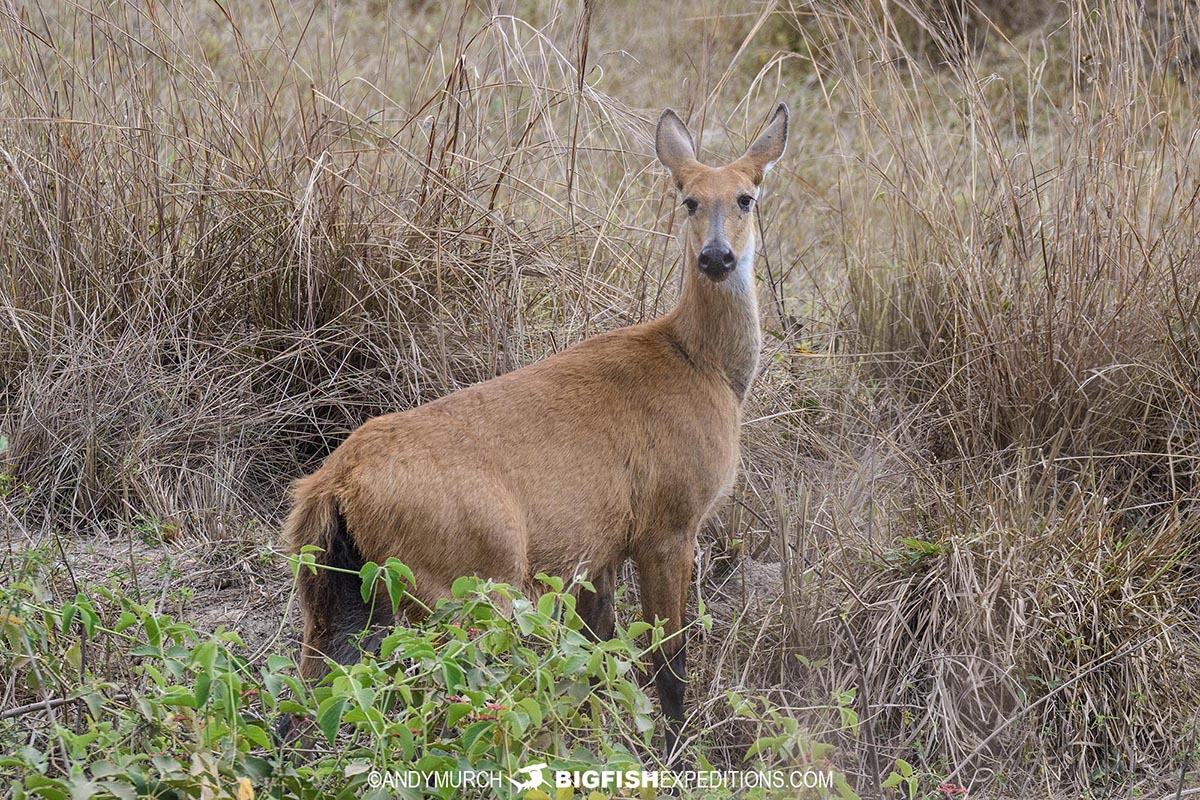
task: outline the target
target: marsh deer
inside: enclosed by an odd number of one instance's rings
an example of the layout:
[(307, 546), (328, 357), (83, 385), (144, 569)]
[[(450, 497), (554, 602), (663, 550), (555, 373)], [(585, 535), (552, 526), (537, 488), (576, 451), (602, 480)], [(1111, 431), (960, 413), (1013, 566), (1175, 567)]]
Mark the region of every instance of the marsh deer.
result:
[[(656, 152), (679, 193), (687, 215), (680, 234), (684, 252), (682, 292), (676, 308), (661, 318), (594, 337), (544, 360), (405, 412), (376, 417), (355, 430), (315, 473), (298, 481), (286, 529), (293, 550), (316, 544), (319, 564), (356, 572), (364, 562), (398, 558), (414, 572), (413, 595), (428, 607), (449, 594), (453, 581), (463, 575), (477, 575), (530, 589), (538, 572), (570, 578), (585, 571), (597, 591), (580, 594), (576, 607), (594, 637), (609, 638), (614, 630), (613, 596), (617, 569), (631, 556), (637, 564), (645, 620), (663, 620), (667, 639), (653, 656), (658, 697), (667, 719), (666, 749), (672, 759), (683, 720), (686, 673), (684, 614), (698, 532), (703, 520), (733, 484), (738, 461), (740, 410), (755, 375), (761, 343), (754, 282), (755, 206), (759, 184), (786, 148), (789, 112), (782, 104), (743, 156), (718, 169), (700, 164), (688, 128), (672, 110), (663, 111), (656, 129)], [(331, 569), (300, 570), (298, 581), (304, 624), (300, 672), (311, 681), (326, 672), (326, 659), (352, 663), (358, 655), (352, 636), (370, 625), (372, 605), (362, 600), (358, 575)]]

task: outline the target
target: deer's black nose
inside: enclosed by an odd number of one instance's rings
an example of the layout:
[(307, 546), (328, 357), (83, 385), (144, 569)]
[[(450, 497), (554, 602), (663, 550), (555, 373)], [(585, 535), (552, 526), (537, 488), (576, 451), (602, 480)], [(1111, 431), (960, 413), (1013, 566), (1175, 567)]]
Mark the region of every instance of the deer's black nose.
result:
[(732, 250), (726, 245), (709, 244), (701, 250), (698, 261), (700, 269), (707, 275), (716, 280), (722, 280), (735, 266), (736, 260)]

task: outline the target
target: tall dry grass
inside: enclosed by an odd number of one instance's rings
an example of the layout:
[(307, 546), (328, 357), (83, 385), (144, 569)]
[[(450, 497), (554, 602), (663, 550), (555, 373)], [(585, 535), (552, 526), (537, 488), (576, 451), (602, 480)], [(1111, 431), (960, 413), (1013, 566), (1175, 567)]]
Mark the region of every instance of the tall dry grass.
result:
[(745, 419), (744, 479), (707, 531), (696, 588), (716, 627), (696, 641), (695, 729), (714, 764), (737, 765), (751, 732), (729, 725), (726, 690), (770, 694), (818, 738), (838, 744), (837, 758), (869, 796), (900, 757), (917, 765), (929, 789), (947, 777), (983, 796), (1112, 796), (1164, 790), (1190, 773), (1200, 685), (1195, 507), (1198, 405), (1195, 30), (1185, 5), (1037, 4), (1046, 22), (975, 13), (967, 30), (947, 23), (946, 4), (847, 2), (676, 3), (658, 20), (620, 4), (349, 2), (300, 7), (51, 2), (4, 7), (0, 53), (0, 430), (10, 541), (59, 529), (120, 536), (147, 520), (224, 547), (271, 535), (288, 484), (369, 415), (412, 405), (532, 361), (595, 332), (653, 316), (671, 304), (677, 279), (672, 198), (649, 153), (649, 120), (667, 103), (688, 112), (706, 153), (727, 157), (743, 146), (776, 99), (793, 106), (792, 151), (765, 188), (759, 269), (767, 340), (763, 372)]
[[(371, 414), (414, 404), (560, 349), (590, 329), (643, 316), (659, 286), (643, 276), (663, 242), (629, 243), (615, 236), (626, 207), (646, 203), (623, 131), (640, 125), (633, 114), (573, 77), (581, 54), (552, 41), (525, 20), (471, 7), (424, 15), (425, 30), (405, 31), (400, 20), (366, 4), (261, 14), (256, 4), (198, 9), (127, 3), (95, 7), (66, 3), (50, 8), (10, 8), (5, 24), (4, 193), (4, 379), (9, 468), (30, 488), (29, 507), (86, 523), (148, 514), (203, 533), (217, 517), (273, 516), (288, 478), (314, 464), (343, 434)], [(604, 174), (631, 172), (630, 185), (614, 195), (597, 181), (593, 130), (605, 130)]]
[[(801, 406), (790, 436), (762, 428), (775, 456), (758, 491), (789, 552), (787, 602), (779, 620), (778, 660), (792, 653), (829, 658), (836, 669), (791, 668), (783, 682), (813, 680), (823, 693), (856, 687), (865, 729), (857, 738), (867, 785), (894, 758), (918, 755), (937, 774), (1022, 797), (1088, 791), (1108, 797), (1188, 773), (1196, 718), (1197, 606), (1195, 589), (1197, 420), (1197, 170), (1192, 31), (1183, 24), (1167, 31), (1136, 3), (1105, 3), (1100, 10), (1072, 5), (1050, 26), (1014, 39), (997, 28), (985, 49), (975, 53), (915, 8), (823, 7), (794, 14), (793, 35), (813, 57), (811, 77), (833, 129), (813, 156), (828, 165), (806, 174), (815, 199), (835, 211), (846, 300), (822, 344), (836, 382)], [(903, 34), (913, 18), (944, 57), (940, 66)], [(797, 465), (792, 437), (817, 441)]]

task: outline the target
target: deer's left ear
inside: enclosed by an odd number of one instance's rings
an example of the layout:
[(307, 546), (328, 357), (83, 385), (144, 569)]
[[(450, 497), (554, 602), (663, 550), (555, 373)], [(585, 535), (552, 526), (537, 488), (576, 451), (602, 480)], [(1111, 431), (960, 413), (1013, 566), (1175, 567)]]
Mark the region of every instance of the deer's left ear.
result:
[(755, 184), (759, 184), (785, 151), (788, 138), (789, 112), (786, 104), (781, 103), (777, 108), (767, 126), (751, 145), (743, 156), (735, 163), (745, 168)]

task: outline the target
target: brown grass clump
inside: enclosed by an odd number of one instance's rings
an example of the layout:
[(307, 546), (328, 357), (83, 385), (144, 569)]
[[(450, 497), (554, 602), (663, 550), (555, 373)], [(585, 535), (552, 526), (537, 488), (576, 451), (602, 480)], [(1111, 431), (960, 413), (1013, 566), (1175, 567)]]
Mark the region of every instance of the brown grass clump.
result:
[[(863, 717), (861, 762), (868, 773), (917, 751), (936, 774), (1024, 797), (1081, 786), (1104, 796), (1135, 783), (1165, 780), (1188, 750), (1196, 703), (1195, 484), (1197, 450), (1196, 223), (1195, 99), (1176, 60), (1153, 52), (1140, 8), (1117, 3), (1104, 16), (1073, 11), (1063, 25), (939, 68), (909, 55), (907, 41), (871, 20), (870, 9), (832, 9), (800, 23), (836, 134), (813, 157), (835, 165), (808, 175), (818, 201), (836, 196), (847, 303), (823, 349), (853, 372), (795, 409), (794, 437), (763, 431), (777, 459), (762, 490), (766, 519), (777, 521), (793, 583), (776, 652), (833, 658), (838, 670), (791, 669), (785, 682), (817, 680), (823, 694), (855, 687)], [(773, 490), (799, 473), (799, 491)], [(807, 456), (784, 468), (779, 455)]]
[[(392, 25), (380, 30), (365, 8), (359, 15), (261, 19), (250, 11), (226, 18), (120, 3), (94, 12), (65, 4), (56, 16), (7, 18), (6, 79), (26, 89), (6, 96), (4, 216), (4, 356), (9, 470), (31, 489), (25, 503), (42, 514), (72, 513), (85, 523), (154, 513), (162, 518), (232, 513), (272, 515), (288, 478), (314, 463), (344, 433), (372, 414), (416, 403), (503, 371), (571, 341), (587, 318), (611, 318), (606, 271), (630, 258), (630, 246), (607, 239), (605, 208), (596, 209), (587, 149), (559, 149), (559, 127), (622, 124), (629, 117), (590, 89), (579, 93), (564, 76), (574, 63), (522, 22), (452, 14), (427, 21), (454, 51), (431, 59)], [(321, 44), (344, 37), (392, 54), (365, 72), (328, 59)], [(552, 322), (566, 341), (525, 340), (520, 331)], [(546, 193), (577, 175), (569, 200)], [(400, 108), (384, 92), (398, 85), (411, 95)], [(443, 55), (453, 63), (435, 77)]]
[(1147, 796), (1196, 781), (1195, 712), (1200, 705), (1200, 578), (1195, 567), (1200, 415), (1200, 248), (1194, 15), (1166, 3), (1046, 4), (1047, 24), (999, 22), (967, 47), (922, 3), (676, 3), (658, 18), (619, 4), (383, 4), (354, 0), (307, 9), (50, 2), (0, 11), (0, 430), (3, 500), (10, 541), (54, 528), (122, 538), (149, 521), (183, 536), (237, 543), (271, 537), (287, 485), (369, 415), (412, 405), (529, 362), (593, 333), (661, 312), (674, 298), (673, 200), (649, 156), (648, 121), (663, 104), (684, 110), (708, 154), (742, 148), (776, 100), (792, 105), (794, 146), (764, 194), (760, 264), (767, 352), (745, 425), (744, 479), (708, 530), (696, 590), (716, 627), (696, 640), (695, 729), (712, 763), (736, 768), (755, 729), (729, 723), (728, 691), (771, 696), (872, 796), (901, 758), (915, 765), (922, 793), (949, 779), (979, 796)]

